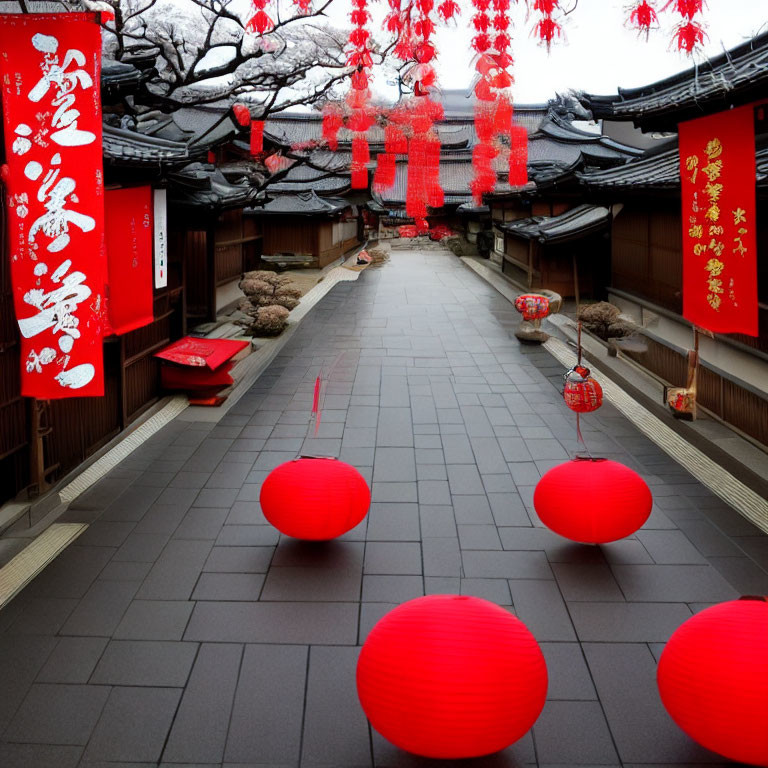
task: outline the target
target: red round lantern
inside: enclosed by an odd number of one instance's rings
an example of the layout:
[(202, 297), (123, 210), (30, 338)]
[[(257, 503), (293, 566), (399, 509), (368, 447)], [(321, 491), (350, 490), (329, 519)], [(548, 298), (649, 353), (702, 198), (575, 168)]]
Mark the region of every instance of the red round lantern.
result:
[(476, 597), (437, 595), (410, 600), (391, 611), (373, 627), (361, 651), (357, 668), (357, 686), (360, 702), (372, 726), (384, 737), (405, 751), (431, 758), (454, 759), (483, 756), (505, 748), (528, 732), (543, 709), (547, 688), (547, 672), (544, 657), (536, 641), (524, 624), (501, 607)]
[(364, 518), (370, 506), (371, 494), (365, 479), (354, 467), (335, 459), (302, 457), (282, 464), (273, 470), (264, 481), (260, 494), (260, 503), (264, 516), (271, 524), (285, 535), (304, 540), (328, 540), (338, 537), (358, 525)]
[(545, 296), (530, 294), (519, 295), (515, 300), (514, 305), (516, 310), (523, 315), (524, 320), (528, 321), (545, 318), (549, 313), (550, 300)]
[(590, 376), (590, 372), (588, 368), (578, 365), (565, 374), (565, 383), (563, 393), (564, 401), (569, 408), (578, 413), (583, 413), (595, 411), (602, 405), (603, 393), (600, 384)]
[(745, 599), (727, 602), (707, 608), (684, 622), (668, 641), (659, 661), (657, 679), (661, 700), (671, 717), (682, 730), (704, 747), (738, 762), (762, 766), (768, 766), (768, 602), (760, 599)]
[(646, 522), (652, 510), (652, 496), (649, 487), (637, 473), (622, 464), (604, 459), (583, 459), (579, 458), (559, 465), (549, 470), (540, 480), (536, 487), (533, 500), (535, 509), (543, 524), (556, 533), (570, 540), (586, 543), (604, 543), (619, 540), (634, 533)]

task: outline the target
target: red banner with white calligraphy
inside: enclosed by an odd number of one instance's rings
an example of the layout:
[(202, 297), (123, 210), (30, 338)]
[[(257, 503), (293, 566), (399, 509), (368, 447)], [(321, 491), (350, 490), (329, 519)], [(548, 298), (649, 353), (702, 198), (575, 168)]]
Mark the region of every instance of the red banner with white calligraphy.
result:
[(683, 315), (695, 325), (717, 333), (739, 333), (758, 336), (756, 216), (756, 177), (754, 115), (752, 106), (746, 106), (679, 124), (679, 145), (682, 194), (683, 244)]
[(41, 399), (104, 395), (103, 376), (102, 321), (106, 269), (103, 238), (104, 213), (100, 87), (101, 34), (96, 14), (61, 13), (46, 15), (26, 14), (0, 15), (0, 82), (2, 89), (6, 159), (9, 246), (15, 310), (21, 335), (22, 395)]
[(107, 190), (105, 197), (105, 238), (108, 266), (108, 317), (112, 332), (121, 335), (153, 322), (153, 231), (152, 227), (153, 189), (147, 186)]

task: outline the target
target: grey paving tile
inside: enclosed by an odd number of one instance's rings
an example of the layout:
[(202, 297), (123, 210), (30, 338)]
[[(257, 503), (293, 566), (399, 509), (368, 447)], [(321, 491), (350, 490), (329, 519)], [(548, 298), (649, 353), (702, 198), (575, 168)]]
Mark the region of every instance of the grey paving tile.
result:
[(170, 534), (131, 533), (114, 555), (113, 561), (154, 563), (157, 559), (170, 538)]
[(114, 639), (135, 640), (181, 640), (192, 610), (194, 603), (187, 601), (163, 601), (135, 600), (130, 604), (121, 621), (112, 635)]
[(284, 537), (276, 549), (272, 563), (276, 567), (298, 567), (361, 571), (364, 555), (364, 543), (357, 541), (347, 541), (338, 539), (324, 542), (313, 542), (296, 540)]
[(627, 600), (635, 602), (715, 602), (734, 599), (740, 595), (712, 566), (686, 565), (616, 565), (611, 568)]
[(112, 548), (73, 545), (65, 549), (25, 590), (25, 594), (30, 597), (69, 598), (82, 598), (116, 551)]
[(210, 762), (218, 766), (223, 758), (243, 650), (242, 645), (218, 644), (203, 644), (200, 648), (163, 753), (163, 760), (167, 763), (201, 763)]
[(707, 559), (728, 582), (733, 587), (742, 594), (757, 595), (763, 595), (768, 594), (768, 571), (761, 568), (752, 560), (746, 557), (708, 557)]
[(480, 475), (476, 466), (467, 464), (448, 464), (447, 468), (451, 494), (455, 496), (460, 495), (484, 494), (484, 487)]
[(608, 566), (600, 563), (553, 563), (552, 567), (566, 602), (579, 601), (623, 601), (625, 598), (615, 579), (611, 570)]
[(234, 503), (240, 492), (242, 485), (235, 488), (227, 489), (217, 489), (207, 488), (200, 490), (193, 503), (194, 507), (228, 508)]
[(678, 530), (642, 530), (637, 532), (636, 537), (643, 545), (657, 564), (706, 564), (706, 560), (703, 556), (689, 540), (683, 532)]
[(532, 462), (533, 458), (528, 448), (525, 440), (521, 438), (514, 437), (510, 438), (497, 438), (506, 463), (507, 462), (513, 463), (518, 462)]
[(622, 761), (665, 762), (677, 763), (708, 762), (714, 755), (693, 743), (676, 725), (665, 711), (659, 697), (656, 681), (656, 663), (648, 647), (642, 644), (596, 644), (586, 643), (583, 647), (597, 690)]
[(190, 506), (185, 503), (180, 504), (154, 504), (137, 524), (133, 534), (154, 534), (169, 535), (173, 533), (181, 522)]
[(414, 440), (411, 411), (409, 407), (403, 408), (380, 408), (376, 441), (377, 446), (414, 446)]
[(109, 695), (109, 689), (86, 685), (44, 684), (34, 684), (2, 737), (11, 742), (63, 745), (86, 745)]
[(445, 463), (454, 465), (474, 463), (474, 456), (469, 439), (466, 435), (460, 434), (444, 434), (442, 437), (442, 446)]
[(516, 614), (520, 618), (539, 641), (573, 641), (577, 639), (566, 605), (555, 582), (540, 580), (510, 580), (509, 585)]
[(544, 642), (539, 644), (546, 661), (549, 681), (547, 695), (548, 700), (597, 700), (597, 695), (580, 644), (571, 642)]
[(216, 642), (352, 645), (356, 643), (358, 615), (358, 603), (322, 602), (263, 602), (255, 603), (233, 602), (200, 602), (195, 605), (184, 639), (189, 641)]
[(421, 546), (415, 542), (369, 542), (366, 547), (364, 565), (364, 574), (422, 574), (422, 567)]
[(350, 602), (359, 600), (362, 576), (360, 567), (343, 569), (322, 567), (273, 567), (268, 572), (261, 596), (261, 601), (301, 601)]
[(416, 502), (418, 499), (416, 482), (374, 482), (372, 489), (372, 501), (377, 502), (405, 503)]
[(457, 531), (453, 509), (451, 506), (419, 506), (419, 516), (421, 528), (421, 534), (424, 539), (436, 537), (444, 537), (457, 538)]
[(52, 768), (75, 768), (78, 764), (83, 751), (82, 747), (29, 744), (13, 744), (0, 742), (0, 764), (5, 768)]
[(521, 497), (516, 493), (502, 493), (488, 492), (487, 497), (491, 509), (493, 520), (497, 526), (530, 526), (531, 522)]
[(388, 602), (399, 603), (422, 596), (424, 592), (423, 577), (413, 575), (364, 575), (362, 589), (362, 602)]
[(449, 537), (429, 538), (424, 537), (421, 545), (424, 571), (425, 576), (432, 577), (460, 577), (462, 570), (462, 563), (458, 539)]
[(189, 599), (198, 577), (207, 559), (212, 547), (211, 541), (172, 540), (165, 548), (142, 585), (137, 595), (138, 599), (167, 600), (185, 600)]
[(512, 605), (511, 595), (507, 579), (462, 578), (460, 584), (460, 594), (478, 597), (500, 605)]
[(108, 644), (93, 674), (90, 682), (98, 685), (176, 687), (181, 687), (185, 685), (198, 648), (197, 643), (183, 642), (113, 640)]
[(301, 732), (308, 648), (293, 646), (248, 645), (245, 649), (236, 692), (224, 757), (226, 762), (262, 764), (267, 763), (297, 765), (300, 757)]
[[(359, 703), (354, 675), (360, 648), (325, 647), (314, 647), (310, 649), (301, 760), (302, 766), (373, 766), (368, 724)], [(329, 701), (333, 701), (333, 706), (328, 706)]]
[(108, 642), (107, 638), (91, 637), (61, 637), (35, 680), (39, 683), (86, 683), (89, 679)]
[(458, 530), (459, 542), (462, 549), (471, 550), (501, 550), (502, 547), (496, 525), (480, 525), (459, 525)]
[(53, 598), (40, 598), (28, 597), (25, 601), (18, 604), (18, 614), (9, 624), (9, 628), (5, 631), (10, 635), (55, 635), (65, 623), (78, 604), (77, 599)]
[(421, 464), (417, 463), (417, 477), (418, 481), (431, 480), (447, 481), (447, 471), (444, 464)]
[(606, 561), (612, 564), (649, 564), (654, 562), (648, 551), (641, 542), (635, 539), (625, 539), (607, 544), (601, 545), (600, 549)]
[(689, 608), (683, 603), (638, 603), (574, 602), (568, 607), (580, 641), (619, 642), (666, 642), (674, 631), (692, 615)]
[(591, 763), (598, 764), (619, 765), (618, 757), (600, 704), (595, 701), (547, 701), (544, 709), (533, 729), (538, 759), (543, 764), (560, 764), (572, 766)]
[(117, 687), (112, 689), (103, 712), (84, 754), (84, 761), (135, 762), (158, 763), (169, 730), (181, 695), (181, 690), (168, 688), (153, 688)]
[(510, 551), (477, 551), (463, 550), (462, 557), (464, 572), (467, 577), (479, 577), (521, 579), (553, 579), (552, 571), (543, 552)]
[(203, 572), (222, 573), (265, 573), (268, 569), (274, 553), (274, 547), (226, 546), (213, 546), (203, 567)]
[(112, 635), (140, 586), (137, 582), (127, 581), (104, 581), (98, 580), (89, 590), (62, 627), (61, 633), (65, 635), (83, 635), (108, 637)]
[(280, 536), (279, 531), (270, 525), (224, 525), (215, 542), (215, 546), (230, 547), (269, 547), (277, 544)]
[(420, 505), (451, 505), (451, 496), (447, 480), (424, 480), (420, 479), (418, 482), (418, 500)]
[(99, 575), (99, 580), (118, 581), (129, 581), (142, 582), (149, 572), (151, 568), (152, 563), (132, 562), (123, 562), (112, 560)]
[(464, 495), (453, 497), (453, 506), (456, 523), (462, 525), (475, 525), (492, 524), (494, 520), (490, 505), (485, 495)]
[(78, 540), (81, 545), (116, 547), (120, 547), (131, 532), (135, 526), (135, 522), (97, 520), (90, 524), (87, 530), (80, 536)]
[(376, 540), (387, 541), (420, 541), (419, 508), (416, 503), (381, 503), (373, 502), (368, 517), (367, 540), (372, 541)]
[(212, 540), (216, 539), (229, 514), (229, 510), (225, 509), (201, 508), (192, 507), (186, 514), (173, 534), (173, 539)]
[(101, 519), (105, 521), (112, 521), (135, 522), (141, 520), (145, 513), (160, 495), (163, 489), (143, 486), (130, 486), (107, 506)]
[(407, 447), (380, 447), (375, 451), (373, 483), (403, 483), (416, 480), (415, 459), (414, 449)]

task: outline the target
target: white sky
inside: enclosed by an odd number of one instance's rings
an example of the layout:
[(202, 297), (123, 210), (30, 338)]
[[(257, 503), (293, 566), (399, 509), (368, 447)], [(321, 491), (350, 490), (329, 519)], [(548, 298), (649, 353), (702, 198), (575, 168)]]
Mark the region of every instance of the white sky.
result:
[[(541, 102), (570, 88), (601, 94), (615, 93), (618, 87), (632, 87), (650, 83), (692, 66), (693, 62), (670, 45), (674, 24), (679, 17), (670, 10), (660, 15), (661, 28), (652, 31), (648, 43), (625, 25), (629, 0), (579, 0), (576, 9), (565, 18), (565, 39), (554, 45), (549, 55), (530, 35), (533, 19), (525, 20), (525, 2), (519, 0), (510, 12), (516, 25), (512, 48), (516, 83), (512, 94), (517, 103)], [(705, 55), (716, 55), (768, 29), (768, 0), (707, 0), (704, 18), (709, 39), (704, 50)], [(439, 26), (437, 37), (439, 83), (444, 88), (468, 88), (474, 76), (469, 26), (472, 11), (469, 0), (459, 0), (463, 12), (457, 22), (451, 22), (451, 27)], [(347, 26), (348, 1), (336, 0), (328, 17), (339, 26)], [(374, 17), (373, 29), (381, 29), (381, 20), (386, 10), (386, 2), (380, 0), (369, 4)], [(396, 90), (386, 86), (386, 76), (382, 72), (377, 79), (377, 91), (396, 98)], [(569, 8), (575, 0), (564, 0), (563, 6)], [(663, 7), (665, 0), (657, 0), (656, 7)]]

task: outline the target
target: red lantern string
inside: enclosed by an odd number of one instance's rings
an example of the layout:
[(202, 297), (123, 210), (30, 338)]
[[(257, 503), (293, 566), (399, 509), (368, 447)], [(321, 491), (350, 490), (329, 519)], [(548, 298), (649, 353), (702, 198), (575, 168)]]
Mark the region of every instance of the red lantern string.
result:
[(338, 134), (344, 123), (343, 114), (339, 105), (330, 103), (323, 108), (322, 133), (323, 138), (327, 143), (330, 149), (334, 151), (338, 150)]
[(260, 35), (270, 31), (274, 28), (274, 21), (265, 10), (269, 4), (269, 0), (252, 0), (252, 4), (256, 10), (254, 14), (248, 22), (245, 29), (250, 32), (254, 32)]
[(376, 169), (374, 176), (373, 186), (376, 193), (381, 193), (393, 187), (396, 180), (396, 158), (394, 154), (385, 153), (378, 154)]
[(510, 186), (515, 187), (525, 186), (528, 182), (527, 162), (528, 158), (528, 135), (525, 127), (518, 125), (512, 125), (509, 134), (510, 140), (509, 175), (508, 182)]
[(308, 15), (311, 11), (311, 0), (294, 0), (294, 4), (297, 8), (301, 16), (302, 15)]

